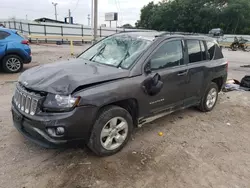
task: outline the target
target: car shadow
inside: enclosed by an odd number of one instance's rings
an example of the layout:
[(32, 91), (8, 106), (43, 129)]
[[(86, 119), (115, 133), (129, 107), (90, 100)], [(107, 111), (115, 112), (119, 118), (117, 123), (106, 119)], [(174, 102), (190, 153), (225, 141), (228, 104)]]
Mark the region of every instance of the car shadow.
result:
[[(136, 146), (137, 144), (138, 138), (139, 140), (142, 135), (147, 135), (153, 132), (158, 133), (160, 129), (161, 130), (165, 133), (166, 133), (172, 129), (173, 127), (179, 123), (184, 119), (190, 117), (194, 117), (199, 111), (197, 108), (193, 107), (190, 108), (174, 112), (170, 114), (155, 120), (149, 123), (144, 124), (141, 128), (135, 128), (131, 136), (130, 140), (128, 144), (120, 153), (125, 153), (132, 148), (133, 148), (134, 143)], [(78, 155), (80, 150), (82, 155), (83, 154), (94, 159), (99, 157), (94, 154), (87, 146), (87, 143), (82, 141), (73, 141), (75, 142), (71, 142), (66, 145), (59, 147), (61, 148), (50, 149), (46, 149), (45, 150), (49, 151), (53, 151), (62, 155), (67, 154), (67, 152), (75, 153), (77, 155), (74, 157), (81, 157)], [(26, 144), (33, 148), (33, 149), (38, 151), (40, 150), (44, 150), (44, 149), (44, 148), (31, 142), (27, 140)], [(129, 144), (133, 144), (130, 147)], [(135, 138), (137, 141), (134, 141)], [(119, 154), (117, 155), (121, 155), (123, 154)]]

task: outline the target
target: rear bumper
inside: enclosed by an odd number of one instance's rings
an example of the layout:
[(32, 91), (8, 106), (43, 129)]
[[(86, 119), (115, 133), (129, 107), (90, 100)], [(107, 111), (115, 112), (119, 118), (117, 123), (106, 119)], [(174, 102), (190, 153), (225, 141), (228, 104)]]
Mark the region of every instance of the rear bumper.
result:
[(28, 56), (24, 58), (24, 62), (22, 63), (26, 64), (30, 63), (32, 61), (32, 57), (30, 56)]
[(227, 80), (228, 74), (226, 74), (221, 78), (223, 78), (222, 83), (222, 88), (221, 86), (220, 91), (224, 88)]

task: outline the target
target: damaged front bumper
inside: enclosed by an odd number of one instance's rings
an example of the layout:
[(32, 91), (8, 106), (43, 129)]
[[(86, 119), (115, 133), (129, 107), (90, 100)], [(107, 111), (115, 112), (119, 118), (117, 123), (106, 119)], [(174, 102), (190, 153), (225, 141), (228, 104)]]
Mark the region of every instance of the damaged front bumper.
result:
[[(92, 127), (96, 113), (96, 108), (92, 106), (79, 107), (70, 112), (60, 113), (43, 113), (37, 114), (33, 116), (26, 114), (17, 108), (13, 102), (12, 105), (12, 111), (13, 123), (17, 130), (28, 139), (37, 144), (46, 148), (56, 148), (65, 145), (70, 142), (78, 140), (88, 141)], [(49, 128), (56, 128), (59, 127), (63, 127), (65, 130), (64, 134), (59, 136), (51, 135), (48, 131)]]

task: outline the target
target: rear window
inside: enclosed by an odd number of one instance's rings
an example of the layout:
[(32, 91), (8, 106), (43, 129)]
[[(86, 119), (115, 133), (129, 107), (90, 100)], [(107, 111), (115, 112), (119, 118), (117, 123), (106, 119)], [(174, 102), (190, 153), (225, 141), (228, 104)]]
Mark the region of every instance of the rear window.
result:
[(0, 40), (2, 40), (8, 37), (10, 34), (4, 31), (0, 31)]

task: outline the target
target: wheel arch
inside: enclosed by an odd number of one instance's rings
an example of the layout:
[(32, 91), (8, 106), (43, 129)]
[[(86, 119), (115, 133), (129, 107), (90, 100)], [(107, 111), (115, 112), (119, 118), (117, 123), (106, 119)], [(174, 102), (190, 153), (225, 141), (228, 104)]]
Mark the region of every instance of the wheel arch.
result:
[(15, 55), (19, 57), (24, 61), (24, 58), (22, 54), (20, 54), (22, 53), (17, 50), (10, 50), (12, 51), (8, 51), (1, 57), (0, 61), (2, 62), (2, 61), (6, 56), (11, 55)]
[(138, 118), (139, 110), (138, 101), (134, 98), (129, 98), (127, 99), (121, 100), (106, 104), (99, 108), (97, 115), (98, 116), (102, 110), (108, 106), (118, 106), (128, 111), (130, 114), (133, 120), (133, 124), (135, 127), (138, 126), (138, 120), (137, 122)]
[(216, 77), (218, 78), (214, 78), (211, 82), (215, 82), (213, 83), (217, 84), (219, 91), (221, 91), (223, 84), (223, 77)]

